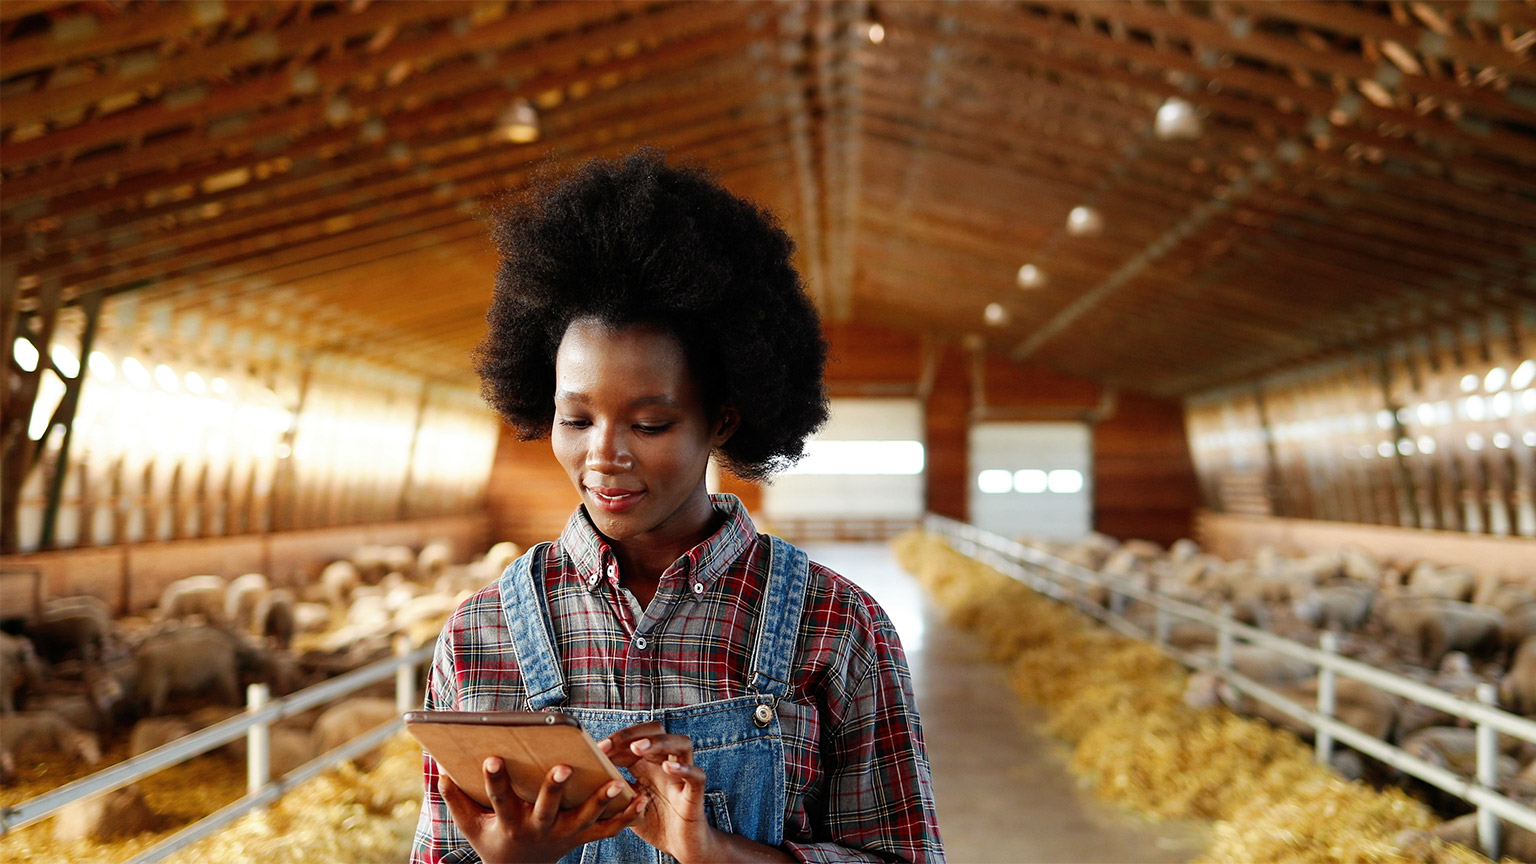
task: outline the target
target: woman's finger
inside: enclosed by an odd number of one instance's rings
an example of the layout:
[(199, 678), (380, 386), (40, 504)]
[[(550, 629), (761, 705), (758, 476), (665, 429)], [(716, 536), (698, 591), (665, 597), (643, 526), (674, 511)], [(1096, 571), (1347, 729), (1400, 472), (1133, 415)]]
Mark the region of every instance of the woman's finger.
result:
[(570, 814), (571, 822), (577, 831), (585, 830), (600, 821), (603, 813), (622, 792), (626, 784), (621, 781), (613, 781), (598, 788)]
[[(638, 793), (624, 809), (607, 818), (594, 820), (581, 834), (583, 843), (615, 835), (636, 821), (647, 809), (650, 803), (650, 796), (645, 793)], [(607, 806), (607, 800), (599, 800), (597, 815), (600, 815), (602, 807)]]
[(662, 733), (635, 741), (630, 746), (630, 751), (640, 758), (657, 763), (674, 761), (689, 765), (693, 764), (693, 741), (688, 736)]
[(557, 765), (550, 771), (540, 789), (532, 809), (531, 823), (537, 830), (547, 830), (555, 821), (559, 814), (565, 786), (572, 773), (572, 769), (565, 765)]
[(665, 728), (658, 720), (621, 729), (599, 742), (598, 746), (612, 759), (626, 759), (632, 763), (633, 758), (629, 748), (636, 741), (665, 733)]
[(480, 818), (485, 811), (455, 784), (451, 780), (445, 772), (440, 772), (438, 776), (439, 790), (455, 824), (468, 840), (478, 835)]
[(496, 756), (486, 757), (483, 763), (485, 790), (492, 809), (504, 825), (521, 825), (528, 807), (513, 791), (509, 777), (502, 759)]

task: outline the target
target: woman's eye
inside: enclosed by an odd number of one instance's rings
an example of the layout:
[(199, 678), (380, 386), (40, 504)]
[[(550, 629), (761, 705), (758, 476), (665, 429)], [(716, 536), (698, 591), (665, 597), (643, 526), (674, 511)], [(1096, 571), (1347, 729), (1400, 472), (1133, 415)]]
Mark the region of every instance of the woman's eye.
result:
[(584, 420), (564, 419), (559, 419), (559, 425), (572, 428), (583, 428), (589, 425), (589, 421)]
[(637, 424), (635, 428), (643, 433), (652, 434), (658, 434), (665, 431), (670, 428), (670, 424), (652, 425)]

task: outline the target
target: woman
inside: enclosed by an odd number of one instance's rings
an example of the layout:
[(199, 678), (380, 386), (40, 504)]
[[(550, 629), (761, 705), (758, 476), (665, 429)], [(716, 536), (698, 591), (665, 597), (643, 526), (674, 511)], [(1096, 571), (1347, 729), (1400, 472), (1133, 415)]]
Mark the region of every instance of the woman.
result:
[(426, 792), (412, 861), (942, 861), (926, 755), (904, 655), (888, 618), (868, 594), (783, 541), (758, 534), (738, 498), (707, 493), (704, 476), (712, 453), (737, 475), (758, 481), (794, 461), (827, 414), (822, 378), (826, 350), (817, 317), (790, 262), (793, 243), (767, 213), (721, 189), (704, 173), (671, 167), (655, 152), (644, 151), (614, 162), (591, 161), (570, 177), (548, 181), (495, 219), (501, 262), (477, 364), (487, 401), (527, 440), (547, 436), (582, 500), (557, 542), (537, 545), (458, 609), (440, 636), (425, 703), (427, 710), (555, 710), (575, 716), (641, 793), (617, 816), (598, 818), (617, 789), (601, 788), (580, 808), (557, 809), (569, 767), (553, 768), (532, 804), (517, 798), (494, 756), (484, 765), (489, 811), (472, 801), (426, 758)]

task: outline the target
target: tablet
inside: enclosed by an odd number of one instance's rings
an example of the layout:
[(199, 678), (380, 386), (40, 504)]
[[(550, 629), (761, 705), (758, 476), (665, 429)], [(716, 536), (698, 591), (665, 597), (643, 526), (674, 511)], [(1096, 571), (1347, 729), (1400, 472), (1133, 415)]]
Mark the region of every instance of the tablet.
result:
[(604, 818), (622, 810), (636, 794), (596, 743), (574, 718), (559, 713), (504, 711), (476, 712), (452, 711), (414, 711), (404, 714), (405, 727), (459, 788), (483, 807), (491, 806), (485, 791), (483, 763), (488, 756), (501, 756), (515, 793), (532, 804), (552, 767), (563, 763), (573, 770), (563, 790), (561, 809), (577, 808), (599, 788), (616, 779), (626, 784), (603, 814)]

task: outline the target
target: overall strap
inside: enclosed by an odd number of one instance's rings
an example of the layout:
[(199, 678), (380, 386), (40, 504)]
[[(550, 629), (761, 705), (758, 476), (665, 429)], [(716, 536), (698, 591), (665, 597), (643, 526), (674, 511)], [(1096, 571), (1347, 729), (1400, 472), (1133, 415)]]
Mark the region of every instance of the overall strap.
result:
[(510, 565), (498, 580), (503, 614), (526, 691), (527, 710), (534, 711), (555, 706), (565, 701), (567, 693), (558, 655), (554, 646), (552, 627), (543, 588), (542, 563), (548, 543), (541, 543), (529, 550)]
[(804, 552), (792, 544), (771, 535), (764, 535), (770, 543), (770, 571), (752, 659), (752, 672), (748, 684), (749, 689), (772, 697), (775, 702), (789, 695), (792, 662), (797, 642), (804, 603), (810, 580), (809, 558)]

